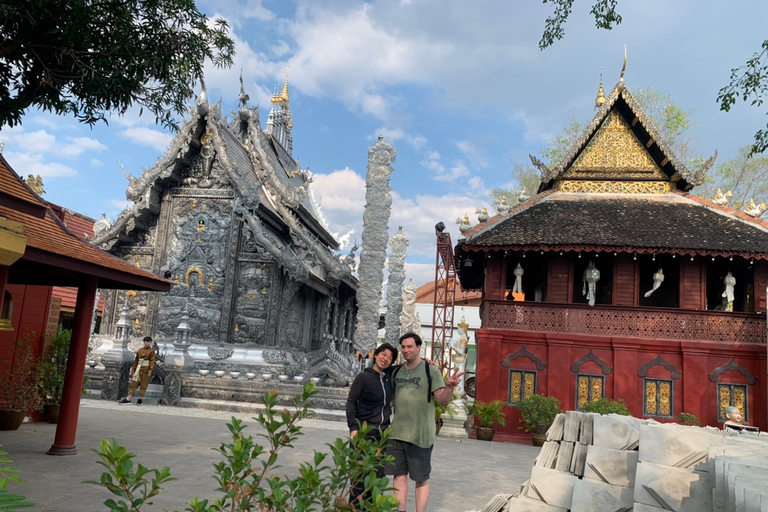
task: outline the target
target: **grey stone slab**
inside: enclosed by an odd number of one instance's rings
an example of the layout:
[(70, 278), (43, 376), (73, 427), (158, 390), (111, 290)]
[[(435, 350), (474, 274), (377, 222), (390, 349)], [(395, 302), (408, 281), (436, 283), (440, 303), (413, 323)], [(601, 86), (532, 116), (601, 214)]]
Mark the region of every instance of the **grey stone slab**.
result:
[(593, 436), (594, 414), (590, 413), (582, 413), (581, 418), (581, 426), (580, 431), (579, 442), (584, 445), (589, 445), (593, 444)]
[(710, 468), (708, 461), (709, 448), (723, 443), (725, 436), (721, 433), (712, 432), (696, 427), (689, 427), (672, 424), (659, 425), (641, 425), (640, 430), (640, 445), (639, 449), (640, 461), (646, 461), (673, 467), (677, 467), (709, 472)]
[(665, 509), (644, 504), (635, 502), (633, 508), (633, 512), (654, 512), (665, 511)]
[(613, 414), (607, 415), (597, 415), (593, 417), (593, 444), (597, 446), (613, 449), (624, 450), (636, 446), (639, 439), (639, 432), (641, 420), (630, 416), (624, 416)]
[(563, 434), (565, 419), (565, 413), (558, 413), (553, 421), (552, 425), (550, 427), (547, 432), (547, 440), (552, 441), (561, 441), (563, 438)]
[(767, 483), (764, 478), (754, 482), (742, 482), (740, 478), (736, 478), (736, 490), (735, 494), (736, 502), (736, 512), (760, 512), (760, 504), (762, 500), (768, 498), (768, 490), (765, 489)]
[(699, 512), (712, 510), (712, 496), (713, 484), (709, 473), (680, 468), (675, 468), (647, 462), (640, 462), (637, 467), (636, 481), (634, 491), (634, 498), (635, 502), (658, 507), (677, 512)]
[(565, 414), (565, 419), (563, 441), (572, 442), (578, 442), (579, 438), (581, 419), (582, 412), (574, 411), (567, 411)]
[(555, 468), (555, 465), (559, 451), (560, 443), (553, 441), (546, 441), (543, 446), (533, 465), (550, 469)]
[(768, 468), (758, 468), (753, 466), (743, 465), (737, 463), (725, 464), (727, 473), (725, 480), (726, 492), (726, 510), (738, 510), (739, 495), (744, 487), (756, 487), (764, 489), (768, 486)]
[(584, 476), (586, 459), (589, 447), (580, 443), (576, 443), (574, 449), (574, 451), (569, 472), (579, 477)]
[(516, 496), (509, 500), (503, 512), (567, 512), (567, 509), (546, 504), (538, 500), (531, 499), (523, 496)]
[(734, 479), (741, 476), (757, 477), (763, 488), (768, 488), (768, 462), (757, 453), (745, 453), (740, 449), (735, 451), (733, 446), (728, 451), (741, 453), (733, 455), (723, 455), (713, 458), (714, 477), (713, 504), (716, 510), (721, 510), (735, 506)]
[(515, 495), (511, 494), (497, 494), (485, 505), (481, 512), (500, 512), (506, 508), (507, 502)]
[(584, 469), (584, 478), (603, 482), (612, 485), (627, 487), (634, 487), (635, 477), (638, 460), (638, 452), (632, 451), (614, 450), (597, 446), (589, 446), (586, 457), (586, 463)]
[(530, 486), (526, 494), (527, 498), (535, 499), (554, 506), (567, 509), (570, 508), (573, 491), (573, 488), (578, 478), (571, 474), (549, 469), (534, 467), (531, 474)]
[(571, 442), (564, 441), (560, 443), (560, 448), (558, 453), (557, 460), (555, 466), (556, 470), (565, 472), (569, 472), (571, 464), (574, 448), (575, 443)]
[(625, 487), (611, 485), (591, 480), (584, 479), (577, 481), (574, 487), (571, 505), (571, 512), (625, 512), (632, 510), (633, 504), (633, 489)]

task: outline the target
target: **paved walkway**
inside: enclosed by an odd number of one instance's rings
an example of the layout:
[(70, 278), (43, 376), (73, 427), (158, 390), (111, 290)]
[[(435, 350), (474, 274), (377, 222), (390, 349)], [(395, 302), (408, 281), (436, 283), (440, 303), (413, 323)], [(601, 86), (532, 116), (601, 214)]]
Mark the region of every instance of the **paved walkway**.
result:
[[(16, 432), (0, 432), (0, 443), (25, 481), (21, 484), (11, 484), (10, 491), (24, 495), (38, 506), (29, 510), (94, 512), (106, 510), (102, 502), (113, 496), (102, 487), (81, 483), (86, 480), (99, 480), (102, 467), (96, 463), (98, 457), (90, 450), (98, 447), (102, 439), (114, 437), (137, 456), (134, 461), (153, 468), (167, 466), (178, 480), (167, 484), (148, 511), (181, 510), (192, 497), (216, 497), (212, 465), (221, 459), (213, 449), (230, 438), (225, 423), (234, 413), (184, 408), (152, 406), (122, 406), (106, 401), (83, 399), (81, 406), (77, 442), (78, 456), (58, 457), (45, 455), (54, 440), (55, 425), (45, 423), (25, 424)], [(529, 475), (539, 448), (511, 443), (491, 443), (467, 439), (455, 440), (438, 437), (434, 450), (429, 511), (457, 512), (481, 509), (494, 494), (516, 492)], [(328, 452), (326, 444), (341, 436), (346, 436), (346, 426), (342, 423), (307, 419), (302, 422), (305, 435), (299, 439), (294, 450), (287, 449), (281, 453), (282, 471), (296, 474), (299, 462), (310, 459), (313, 450)], [(236, 414), (251, 426), (246, 430), (254, 434), (262, 429), (248, 414)], [(407, 509), (414, 510), (412, 488)]]

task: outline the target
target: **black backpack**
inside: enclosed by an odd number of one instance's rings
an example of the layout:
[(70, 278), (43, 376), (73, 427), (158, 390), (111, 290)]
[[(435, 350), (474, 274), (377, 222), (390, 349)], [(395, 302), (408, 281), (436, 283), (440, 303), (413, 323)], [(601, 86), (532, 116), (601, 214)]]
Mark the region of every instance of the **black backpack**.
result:
[[(425, 362), (425, 367), (428, 385), (427, 395), (427, 399), (428, 403), (431, 402), (432, 396), (431, 387), (432, 389), (432, 382), (431, 373), (429, 368), (430, 364)], [(392, 394), (394, 398), (395, 394), (396, 384), (395, 378), (397, 374), (406, 364), (402, 364), (395, 369), (392, 375)]]

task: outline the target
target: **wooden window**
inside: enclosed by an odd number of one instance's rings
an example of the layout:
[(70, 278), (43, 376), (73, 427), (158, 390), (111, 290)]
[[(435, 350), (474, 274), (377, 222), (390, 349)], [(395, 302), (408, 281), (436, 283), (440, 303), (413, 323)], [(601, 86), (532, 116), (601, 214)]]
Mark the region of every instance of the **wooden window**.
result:
[(537, 378), (536, 371), (514, 370), (510, 370), (509, 375), (509, 382), (508, 403), (513, 406), (524, 399), (536, 394), (536, 384)]
[(726, 421), (724, 412), (725, 408), (731, 406), (737, 407), (740, 411), (742, 416), (742, 421), (748, 422), (747, 386), (739, 384), (718, 384), (717, 390), (718, 390), (719, 421)]
[(673, 382), (670, 380), (648, 379), (644, 379), (644, 399), (643, 414), (647, 416), (672, 417), (674, 413), (673, 398)]
[(577, 409), (582, 407), (588, 403), (592, 402), (604, 397), (604, 376), (578, 374), (576, 377), (576, 399)]

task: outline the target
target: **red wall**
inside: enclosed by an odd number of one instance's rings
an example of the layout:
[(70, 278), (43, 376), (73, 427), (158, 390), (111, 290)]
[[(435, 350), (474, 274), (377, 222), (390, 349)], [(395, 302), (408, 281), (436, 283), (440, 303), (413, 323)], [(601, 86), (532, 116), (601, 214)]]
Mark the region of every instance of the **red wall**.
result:
[[(479, 329), (477, 333), (477, 385), (476, 398), (483, 401), (494, 400), (508, 401), (508, 373), (510, 369), (537, 370), (537, 393), (558, 397), (564, 410), (575, 409), (576, 374), (570, 367), (590, 351), (613, 369), (605, 377), (605, 397), (623, 399), (634, 416), (642, 417), (643, 379), (637, 372), (646, 363), (659, 355), (681, 373), (678, 379), (673, 378), (670, 370), (659, 364), (648, 368), (645, 377), (673, 380), (673, 417), (682, 412), (697, 415), (705, 425), (719, 426), (717, 415), (717, 383), (747, 384), (749, 422), (765, 431), (768, 427), (768, 412), (766, 408), (766, 347), (762, 345), (738, 345), (699, 341), (654, 340), (635, 338), (622, 338), (489, 329)], [(513, 405), (506, 408), (506, 427), (497, 428), (497, 440), (528, 442), (529, 437), (520, 427), (519, 414)], [(755, 384), (748, 384), (745, 375), (738, 371), (727, 371), (720, 374), (717, 382), (710, 381), (709, 376), (715, 369), (728, 363), (732, 359), (758, 379)], [(502, 362), (523, 347), (547, 366), (543, 369), (537, 369), (537, 363), (530, 357), (522, 356), (512, 360), (507, 369)], [(604, 375), (598, 363), (589, 361), (583, 364), (578, 373)], [(660, 421), (674, 421), (666, 418), (654, 418)]]
[[(43, 286), (8, 285), (7, 290), (11, 293), (13, 300), (12, 322), (13, 332), (0, 332), (0, 361), (8, 361), (13, 358), (14, 342), (17, 338), (28, 333), (37, 333), (37, 344), (35, 350), (36, 357), (41, 357), (46, 334), (55, 334), (58, 324), (58, 308), (52, 308), (51, 287)], [(32, 415), (33, 421), (39, 421), (42, 417), (36, 413)]]

